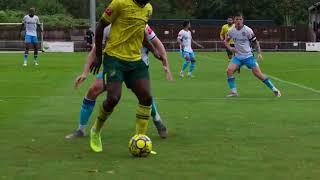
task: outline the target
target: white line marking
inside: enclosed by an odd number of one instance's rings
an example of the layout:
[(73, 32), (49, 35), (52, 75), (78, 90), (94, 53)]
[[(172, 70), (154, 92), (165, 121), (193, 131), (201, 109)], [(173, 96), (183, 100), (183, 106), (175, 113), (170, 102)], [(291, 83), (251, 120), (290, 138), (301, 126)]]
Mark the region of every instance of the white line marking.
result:
[[(267, 76), (271, 78), (280, 82), (294, 86), (302, 89), (310, 91), (315, 93), (320, 94), (320, 90), (315, 89), (307, 86), (292, 82), (281, 79), (277, 77), (265, 74)], [(200, 55), (203, 57), (209, 59), (211, 59), (210, 56), (204, 55)], [(288, 71), (281, 71), (284, 72), (290, 72), (290, 70)], [(313, 69), (311, 70), (315, 70), (317, 69)]]
[(315, 89), (310, 87), (307, 87), (307, 86), (292, 82), (284, 80), (274, 76), (268, 75), (266, 73), (267, 76), (271, 78), (280, 82), (288, 84), (293, 86), (298, 87), (302, 89), (304, 89), (315, 93), (320, 94), (320, 90)]

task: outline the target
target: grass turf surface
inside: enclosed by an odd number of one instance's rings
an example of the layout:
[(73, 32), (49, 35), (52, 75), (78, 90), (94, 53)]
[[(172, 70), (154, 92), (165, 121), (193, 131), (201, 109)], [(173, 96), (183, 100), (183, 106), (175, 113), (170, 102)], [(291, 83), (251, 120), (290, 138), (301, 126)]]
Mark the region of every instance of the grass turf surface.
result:
[[(318, 75), (320, 64), (320, 53), (264, 53), (264, 60), (260, 65), (265, 73), (292, 83), (274, 81), (275, 85), (282, 90), (283, 96), (276, 99), (270, 90), (262, 83), (254, 78), (244, 67), (240, 76), (236, 75), (240, 98), (226, 99), (225, 95), (229, 92), (226, 82), (225, 72), (226, 64), (224, 53), (197, 53), (198, 62), (193, 79), (181, 79), (177, 76), (182, 62), (179, 53), (169, 53), (172, 69), (176, 79), (176, 83), (170, 83), (165, 80), (160, 63), (151, 58), (152, 89), (161, 115), (169, 128), (169, 137), (165, 141), (159, 138), (153, 125), (150, 120), (148, 134), (152, 140), (158, 155), (151, 155), (147, 158), (133, 158), (128, 154), (127, 143), (134, 132), (136, 100), (132, 93), (124, 87), (122, 100), (104, 128), (103, 135), (104, 153), (93, 153), (89, 147), (89, 138), (67, 141), (63, 137), (77, 128), (79, 110), (84, 93), (94, 78), (92, 75), (82, 86), (80, 90), (73, 89), (73, 79), (81, 72), (85, 58), (85, 53), (75, 53), (71, 54), (41, 54), (39, 57), (40, 67), (22, 67), (23, 54), (0, 54), (0, 179), (21, 179), (25, 180), (50, 179), (197, 179), (255, 179), (318, 179), (320, 175), (319, 167), (320, 137), (319, 128), (320, 85)], [(97, 114), (96, 109), (90, 121), (90, 127)], [(98, 99), (97, 105), (100, 105), (104, 96)]]

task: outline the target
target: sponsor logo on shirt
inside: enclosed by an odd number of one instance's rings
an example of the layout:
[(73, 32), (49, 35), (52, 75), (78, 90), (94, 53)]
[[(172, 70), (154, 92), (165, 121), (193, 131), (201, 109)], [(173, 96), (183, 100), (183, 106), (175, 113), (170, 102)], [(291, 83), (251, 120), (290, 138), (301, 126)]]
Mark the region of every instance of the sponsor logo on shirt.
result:
[(105, 13), (109, 16), (113, 15), (112, 14), (112, 9), (110, 8), (106, 8)]

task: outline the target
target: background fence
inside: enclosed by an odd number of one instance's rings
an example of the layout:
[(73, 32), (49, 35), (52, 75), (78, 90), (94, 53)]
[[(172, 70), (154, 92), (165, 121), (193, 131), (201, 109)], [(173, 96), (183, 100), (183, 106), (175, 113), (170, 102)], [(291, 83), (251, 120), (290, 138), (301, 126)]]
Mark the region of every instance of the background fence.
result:
[[(311, 39), (311, 29), (307, 26), (286, 27), (274, 25), (273, 21), (263, 20), (261, 21), (247, 21), (244, 23), (251, 27), (252, 27), (261, 44), (262, 50), (275, 51), (305, 51), (305, 42), (309, 42)], [(193, 39), (204, 45), (205, 49), (200, 49), (198, 50), (213, 51), (224, 51), (225, 48), (219, 37), (220, 29), (225, 22), (224, 20), (191, 20)], [(64, 28), (46, 28), (45, 24), (44, 25), (45, 30), (43, 34), (44, 41), (61, 41), (74, 42), (75, 51), (84, 51), (86, 48), (86, 43), (84, 39), (85, 34), (88, 27)], [(153, 20), (148, 24), (153, 28), (157, 35), (163, 42), (166, 48), (171, 51), (180, 49), (176, 41), (177, 35), (181, 28), (182, 20)], [(23, 40), (18, 40), (19, 34), (20, 26), (0, 26), (0, 50), (12, 51), (23, 50), (24, 48)]]

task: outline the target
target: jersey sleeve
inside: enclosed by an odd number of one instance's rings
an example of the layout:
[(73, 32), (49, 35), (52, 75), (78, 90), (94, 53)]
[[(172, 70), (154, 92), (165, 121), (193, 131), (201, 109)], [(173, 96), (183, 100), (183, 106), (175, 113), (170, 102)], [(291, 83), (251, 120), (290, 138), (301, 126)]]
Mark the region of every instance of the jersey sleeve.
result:
[(181, 40), (183, 39), (184, 34), (182, 30), (178, 33), (178, 37), (177, 38)]
[(145, 31), (145, 35), (146, 37), (149, 41), (153, 40), (156, 36), (156, 35), (149, 25), (146, 25)]
[(24, 16), (22, 22), (22, 23), (26, 23), (26, 20), (27, 16)]
[(251, 28), (247, 27), (248, 37), (248, 39), (252, 42), (256, 40), (256, 38), (255, 34)]
[(105, 10), (103, 14), (101, 19), (105, 21), (106, 22), (113, 23), (119, 15), (121, 10), (121, 4), (119, 0), (113, 0)]
[(225, 26), (222, 26), (220, 33), (221, 36), (225, 37), (226, 31), (225, 30)]
[(227, 33), (227, 37), (231, 39), (235, 38), (233, 36), (233, 29), (230, 29)]
[(37, 15), (36, 22), (38, 24), (40, 24), (40, 21), (38, 16)]

